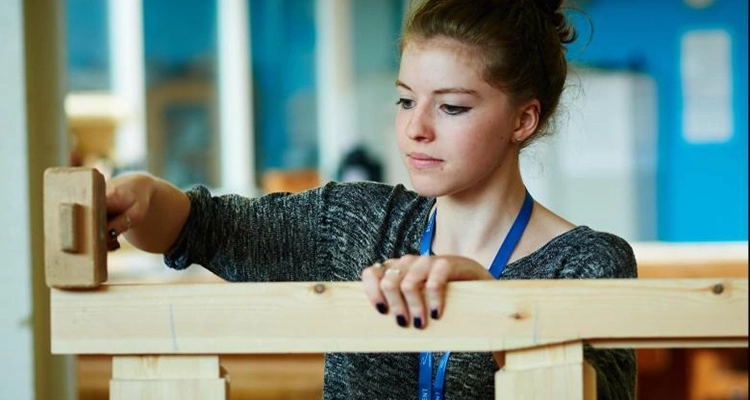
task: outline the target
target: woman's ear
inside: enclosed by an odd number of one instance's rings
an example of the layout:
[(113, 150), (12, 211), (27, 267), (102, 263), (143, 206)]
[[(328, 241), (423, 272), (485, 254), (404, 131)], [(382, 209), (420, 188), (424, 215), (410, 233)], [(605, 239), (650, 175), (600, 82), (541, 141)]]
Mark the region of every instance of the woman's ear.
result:
[(532, 135), (536, 130), (539, 123), (540, 105), (539, 100), (535, 99), (525, 103), (517, 108), (517, 113), (516, 128), (512, 134), (512, 141), (515, 143), (522, 143)]

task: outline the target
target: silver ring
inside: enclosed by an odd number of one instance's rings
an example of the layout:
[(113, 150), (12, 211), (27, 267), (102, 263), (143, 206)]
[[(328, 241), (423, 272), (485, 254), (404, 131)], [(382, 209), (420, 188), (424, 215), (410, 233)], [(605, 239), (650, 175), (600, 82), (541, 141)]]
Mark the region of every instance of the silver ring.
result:
[(372, 266), (378, 269), (383, 269), (385, 267), (383, 263), (379, 262), (377, 262), (372, 265)]

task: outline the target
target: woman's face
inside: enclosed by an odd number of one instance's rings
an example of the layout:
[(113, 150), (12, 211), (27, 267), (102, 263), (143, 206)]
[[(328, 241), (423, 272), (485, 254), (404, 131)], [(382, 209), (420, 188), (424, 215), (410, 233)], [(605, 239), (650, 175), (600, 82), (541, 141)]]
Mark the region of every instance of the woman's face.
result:
[(431, 197), (466, 194), (481, 190), (492, 182), (514, 172), (513, 167), (517, 168), (518, 149), (510, 143), (517, 119), (509, 98), (500, 90), (483, 80), (481, 64), (473, 56), (470, 48), (452, 39), (438, 38), (408, 43), (403, 52), (397, 85), (399, 108), (395, 120), (398, 146), (410, 176), (413, 188), (420, 194)]

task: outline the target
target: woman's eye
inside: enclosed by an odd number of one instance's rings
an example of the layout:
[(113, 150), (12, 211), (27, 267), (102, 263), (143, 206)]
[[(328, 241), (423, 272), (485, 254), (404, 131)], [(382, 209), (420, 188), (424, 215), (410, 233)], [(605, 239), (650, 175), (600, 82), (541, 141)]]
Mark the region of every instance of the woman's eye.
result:
[(401, 108), (406, 109), (410, 109), (414, 107), (414, 101), (412, 100), (407, 99), (403, 98), (400, 98), (397, 102), (396, 104), (400, 106)]
[(471, 108), (469, 107), (457, 106), (445, 104), (442, 107), (445, 113), (449, 114), (450, 115), (458, 115), (466, 112), (470, 110)]

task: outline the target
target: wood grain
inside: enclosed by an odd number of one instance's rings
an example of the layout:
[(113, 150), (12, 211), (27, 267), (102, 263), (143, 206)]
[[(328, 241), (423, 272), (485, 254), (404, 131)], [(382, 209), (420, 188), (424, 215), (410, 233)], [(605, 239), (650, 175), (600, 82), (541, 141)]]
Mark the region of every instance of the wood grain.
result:
[(748, 339), (748, 279), (620, 279), (616, 280), (551, 280), (456, 282), (450, 284), (444, 317), (425, 330), (405, 329), (396, 326), (390, 318), (378, 314), (365, 298), (359, 282), (230, 283), (153, 285), (106, 285), (92, 291), (69, 291), (53, 289), (51, 293), (52, 351), (57, 354), (209, 354), (415, 351), (477, 351), (517, 349), (582, 339), (594, 344), (597, 339), (634, 344), (674, 343), (681, 345), (686, 338), (710, 345), (711, 340)]

